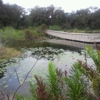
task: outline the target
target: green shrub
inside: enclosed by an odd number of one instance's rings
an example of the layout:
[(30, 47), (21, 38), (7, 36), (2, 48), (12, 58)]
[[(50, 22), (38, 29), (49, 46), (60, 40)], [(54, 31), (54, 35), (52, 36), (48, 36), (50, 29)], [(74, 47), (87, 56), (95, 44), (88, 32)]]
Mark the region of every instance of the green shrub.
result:
[[(7, 42), (13, 43), (15, 41), (21, 41), (30, 40), (34, 40), (40, 38), (38, 39), (43, 39), (40, 37), (45, 35), (44, 34), (40, 32), (39, 31), (39, 27), (35, 27), (33, 28), (31, 27), (25, 30), (17, 30), (11, 27), (5, 27), (3, 32), (3, 30), (0, 30), (0, 40), (1, 40), (6, 43), (9, 43)], [(43, 30), (45, 29), (44, 27)]]
[(32, 34), (28, 28), (25, 32), (25, 40), (32, 40)]
[(24, 38), (24, 31), (22, 30), (17, 30), (11, 27), (5, 27), (5, 30), (0, 33), (1, 35), (2, 33), (2, 37), (4, 41), (8, 41), (19, 40), (23, 40)]
[(49, 28), (44, 24), (42, 24), (39, 29), (40, 33), (45, 33), (45, 31)]
[(52, 25), (54, 26), (49, 26), (49, 27), (50, 30), (54, 30), (58, 31), (62, 30), (60, 26), (56, 25)]
[(66, 83), (68, 88), (67, 91), (68, 100), (85, 100), (87, 96), (88, 91), (87, 87), (87, 83), (84, 79), (83, 77), (82, 79), (82, 72), (78, 69), (75, 68), (79, 65), (76, 63), (75, 63), (72, 68), (70, 72), (70, 76), (69, 74), (68, 78), (66, 78)]

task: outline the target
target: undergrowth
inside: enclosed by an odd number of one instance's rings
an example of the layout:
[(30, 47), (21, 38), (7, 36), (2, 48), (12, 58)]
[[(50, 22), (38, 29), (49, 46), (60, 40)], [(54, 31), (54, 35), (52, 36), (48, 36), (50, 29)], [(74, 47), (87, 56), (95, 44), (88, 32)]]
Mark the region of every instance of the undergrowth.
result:
[(44, 36), (44, 32), (43, 34), (40, 30), (39, 32), (40, 28), (43, 32), (44, 29), (45, 31), (44, 26), (42, 30), (42, 26), (38, 27), (37, 28), (35, 27), (29, 27), (28, 29), (18, 30), (11, 27), (5, 27), (4, 30), (1, 30), (0, 28), (0, 39), (2, 36), (2, 41), (6, 42), (4, 43), (17, 41), (24, 40), (31, 40), (29, 41), (34, 40), (35, 40)]

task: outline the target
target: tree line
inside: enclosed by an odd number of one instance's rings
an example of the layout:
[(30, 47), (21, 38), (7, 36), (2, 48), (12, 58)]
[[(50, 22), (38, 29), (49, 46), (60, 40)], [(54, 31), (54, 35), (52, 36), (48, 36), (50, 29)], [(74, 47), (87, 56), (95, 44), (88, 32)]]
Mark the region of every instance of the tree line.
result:
[(35, 26), (39, 26), (44, 23), (45, 24), (49, 27), (50, 26), (57, 25), (63, 29), (70, 29), (74, 28), (81, 29), (100, 29), (100, 9), (96, 7), (91, 7), (84, 9), (77, 10), (76, 12), (70, 12), (72, 13), (63, 12), (65, 11), (60, 8), (61, 7), (57, 8), (52, 5), (51, 5), (47, 7), (40, 7), (36, 6), (36, 7), (30, 9), (29, 14), (26, 13), (25, 9), (18, 5), (14, 4), (4, 4), (2, 0), (0, 0), (0, 28), (2, 28), (6, 26), (11, 26), (17, 29), (21, 29), (26, 28), (30, 26), (34, 27)]

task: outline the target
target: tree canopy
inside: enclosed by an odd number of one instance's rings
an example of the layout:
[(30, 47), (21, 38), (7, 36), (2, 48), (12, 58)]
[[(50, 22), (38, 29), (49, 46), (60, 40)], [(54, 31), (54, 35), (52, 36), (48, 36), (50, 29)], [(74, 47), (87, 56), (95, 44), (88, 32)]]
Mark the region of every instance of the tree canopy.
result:
[(37, 6), (33, 8), (30, 10), (30, 14), (26, 14), (26, 13), (25, 9), (15, 4), (4, 4), (2, 0), (0, 0), (0, 26), (1, 28), (7, 26), (11, 26), (18, 29), (23, 28), (25, 28), (31, 26), (40, 26), (42, 24), (46, 24), (48, 26), (53, 25), (57, 25), (64, 29), (76, 28), (81, 29), (100, 29), (100, 9), (96, 7), (91, 7), (84, 9), (76, 10), (78, 11), (69, 13), (63, 11), (60, 7), (58, 8), (57, 8), (52, 5), (51, 5), (47, 7), (39, 7)]

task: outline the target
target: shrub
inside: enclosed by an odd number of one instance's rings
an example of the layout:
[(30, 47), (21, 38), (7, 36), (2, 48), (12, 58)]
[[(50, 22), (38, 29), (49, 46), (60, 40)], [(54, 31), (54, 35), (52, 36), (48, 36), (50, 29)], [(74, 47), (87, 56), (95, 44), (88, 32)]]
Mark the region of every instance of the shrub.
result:
[(0, 35), (2, 35), (2, 40), (6, 42), (8, 42), (11, 41), (9, 42), (16, 40), (23, 40), (24, 38), (24, 31), (22, 30), (17, 30), (11, 27), (5, 27), (5, 29), (4, 27), (5, 31), (0, 31)]
[(49, 29), (53, 30), (57, 30), (58, 31), (62, 30), (60, 26), (56, 25), (52, 25), (54, 26), (49, 26)]
[(41, 33), (45, 33), (45, 31), (49, 28), (44, 24), (42, 24), (39, 29), (39, 30)]
[(28, 28), (25, 32), (25, 40), (32, 40), (32, 34)]

